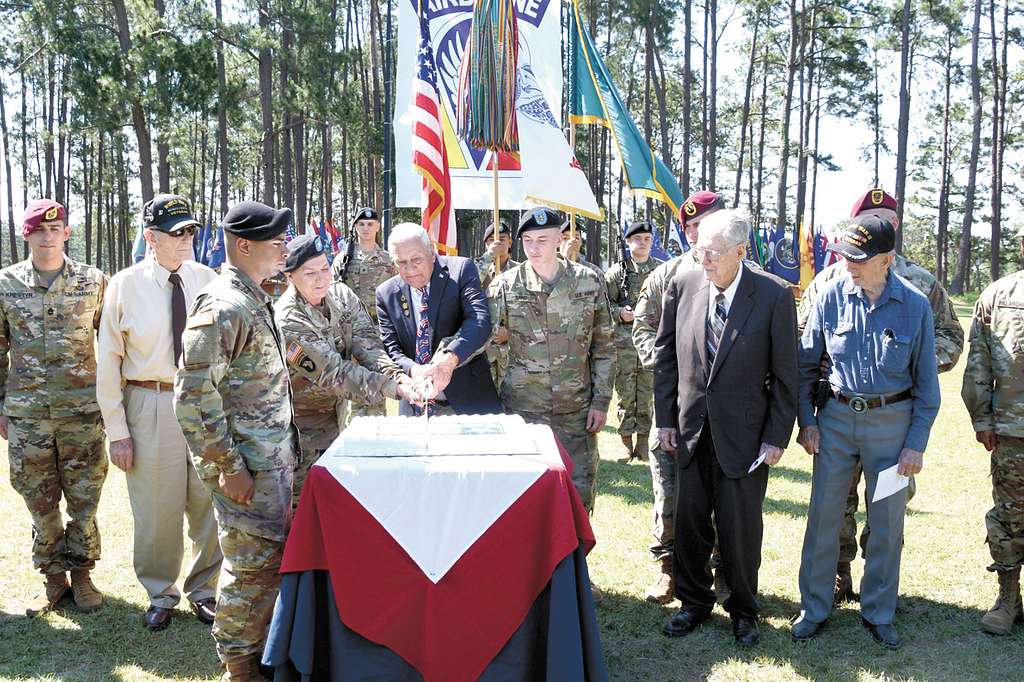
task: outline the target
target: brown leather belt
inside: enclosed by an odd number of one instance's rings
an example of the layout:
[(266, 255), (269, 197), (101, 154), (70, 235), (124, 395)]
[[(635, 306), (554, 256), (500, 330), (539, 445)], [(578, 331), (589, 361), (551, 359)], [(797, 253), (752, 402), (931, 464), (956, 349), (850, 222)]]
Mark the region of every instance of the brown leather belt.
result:
[(157, 392), (173, 392), (173, 383), (163, 382), (158, 381), (126, 380), (127, 385), (156, 391)]
[(845, 395), (833, 389), (832, 393), (834, 398), (841, 403), (849, 405), (851, 410), (856, 413), (861, 413), (870, 409), (874, 409), (912, 398), (913, 394), (911, 389), (907, 389), (901, 392), (893, 394), (880, 396), (873, 398), (866, 398), (860, 395)]

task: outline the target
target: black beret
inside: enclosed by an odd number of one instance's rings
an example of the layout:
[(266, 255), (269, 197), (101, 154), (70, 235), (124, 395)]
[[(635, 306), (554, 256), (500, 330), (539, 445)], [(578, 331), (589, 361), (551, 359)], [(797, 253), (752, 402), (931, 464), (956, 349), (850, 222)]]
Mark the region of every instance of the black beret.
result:
[(146, 202), (143, 208), (143, 221), (145, 226), (167, 233), (175, 232), (190, 226), (198, 228), (199, 224), (194, 218), (188, 201), (182, 196), (170, 194), (157, 194), (150, 201)]
[(325, 253), (323, 241), (320, 236), (313, 233), (307, 233), (296, 237), (287, 244), (289, 253), (283, 271), (287, 273), (294, 271), (310, 260)]
[(359, 220), (379, 220), (379, 215), (375, 209), (371, 207), (364, 207), (357, 210), (353, 215), (351, 222), (352, 226)]
[[(499, 235), (504, 234), (512, 235), (512, 231), (509, 225), (504, 221), (499, 221)], [(483, 234), (483, 241), (485, 242), (493, 236), (494, 232), (494, 225), (492, 221), (485, 230)]]
[(525, 232), (532, 230), (541, 229), (558, 228), (562, 227), (564, 220), (560, 213), (552, 209), (544, 207), (537, 207), (524, 212), (521, 217), (518, 232), (520, 236)]
[(627, 239), (634, 235), (644, 233), (653, 233), (653, 226), (649, 221), (641, 220), (630, 222), (626, 229), (624, 237)]
[(254, 241), (268, 241), (277, 237), (284, 233), (292, 220), (292, 211), (287, 208), (275, 209), (262, 203), (253, 201), (243, 201), (232, 206), (222, 220), (222, 226), (225, 231), (238, 237)]

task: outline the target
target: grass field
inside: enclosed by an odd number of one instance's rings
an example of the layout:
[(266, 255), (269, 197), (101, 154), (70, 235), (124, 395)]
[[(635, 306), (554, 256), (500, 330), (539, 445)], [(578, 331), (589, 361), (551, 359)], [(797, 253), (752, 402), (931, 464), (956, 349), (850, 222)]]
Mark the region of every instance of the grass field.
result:
[[(901, 651), (891, 653), (876, 646), (862, 627), (855, 604), (835, 612), (821, 638), (802, 646), (791, 643), (787, 622), (798, 610), (797, 574), (810, 485), (810, 458), (793, 445), (772, 472), (765, 505), (765, 537), (760, 581), (763, 604), (762, 644), (749, 651), (734, 646), (727, 615), (716, 609), (712, 622), (690, 637), (672, 641), (660, 635), (660, 627), (679, 605), (660, 607), (644, 602), (643, 593), (656, 571), (645, 550), (649, 542), (651, 484), (646, 464), (615, 464), (617, 437), (610, 427), (601, 435), (602, 461), (594, 526), (599, 543), (589, 558), (593, 580), (605, 594), (598, 611), (605, 652), (613, 680), (880, 680), (1024, 680), (1024, 625), (1007, 638), (994, 638), (978, 632), (977, 621), (994, 599), (997, 583), (985, 567), (990, 561), (984, 542), (983, 515), (991, 504), (987, 454), (977, 445), (959, 395), (963, 362), (954, 371), (942, 376), (943, 404), (907, 518), (901, 589), (902, 601), (897, 623), (906, 643)], [(22, 616), (24, 602), (36, 593), (40, 579), (31, 571), (29, 521), (21, 500), (7, 484), (0, 488), (0, 658), (0, 677), (7, 679), (114, 680), (210, 680), (219, 673), (210, 633), (185, 610), (179, 610), (170, 629), (151, 635), (140, 626), (147, 603), (132, 571), (131, 546), (132, 524), (122, 473), (112, 469), (106, 484), (99, 519), (105, 554), (95, 575), (96, 584), (107, 593), (107, 607), (96, 614), (79, 614), (71, 606), (33, 621)], [(864, 565), (858, 559), (853, 568), (856, 581)], [(7, 459), (0, 464), (0, 477), (7, 478)]]

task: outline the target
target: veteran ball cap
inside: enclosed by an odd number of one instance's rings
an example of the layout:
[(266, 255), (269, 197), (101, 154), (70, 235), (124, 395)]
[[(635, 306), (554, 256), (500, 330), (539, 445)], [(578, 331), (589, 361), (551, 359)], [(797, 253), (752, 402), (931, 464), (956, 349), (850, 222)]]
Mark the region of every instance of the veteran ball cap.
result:
[(325, 253), (323, 241), (320, 236), (312, 233), (307, 233), (296, 237), (287, 244), (289, 253), (283, 271), (287, 273), (295, 271), (307, 262)]
[(836, 252), (852, 262), (861, 263), (878, 254), (891, 252), (895, 247), (895, 229), (889, 221), (875, 215), (862, 215), (856, 217), (848, 224), (836, 243), (829, 245), (829, 250)]
[(653, 226), (649, 221), (643, 220), (632, 221), (627, 227), (624, 236), (627, 239), (635, 235), (645, 233), (651, 234), (654, 231)]
[(188, 201), (182, 196), (170, 194), (157, 194), (143, 206), (143, 220), (145, 226), (167, 233), (174, 233), (189, 227), (199, 227), (199, 223), (194, 219)]
[(855, 202), (851, 211), (850, 216), (852, 218), (867, 210), (883, 208), (898, 211), (898, 203), (896, 199), (880, 188), (872, 188)]
[(562, 228), (565, 223), (560, 213), (552, 209), (544, 207), (538, 207), (527, 211), (523, 213), (521, 218), (518, 232), (520, 236), (524, 233), (532, 230), (556, 228)]
[(292, 218), (292, 211), (287, 208), (275, 209), (263, 203), (252, 201), (243, 201), (232, 206), (222, 220), (222, 226), (225, 231), (238, 237), (254, 241), (268, 241), (277, 237), (284, 233)]
[(696, 218), (710, 211), (721, 209), (725, 207), (724, 199), (717, 193), (705, 190), (702, 190), (690, 195), (680, 208), (680, 221), (684, 226), (688, 220)]
[(353, 214), (352, 222), (353, 226), (357, 221), (364, 220), (375, 220), (379, 221), (379, 215), (375, 209), (371, 207), (364, 207), (359, 209)]
[(66, 223), (66, 211), (63, 205), (51, 199), (45, 198), (31, 201), (26, 207), (23, 218), (22, 233), (23, 237), (26, 237), (39, 226), (42, 222), (56, 220), (60, 220)]
[[(512, 231), (509, 225), (504, 221), (499, 221), (499, 231), (498, 229), (499, 236), (505, 234), (512, 235)], [(483, 241), (486, 243), (494, 234), (494, 224), (490, 223), (483, 233)]]

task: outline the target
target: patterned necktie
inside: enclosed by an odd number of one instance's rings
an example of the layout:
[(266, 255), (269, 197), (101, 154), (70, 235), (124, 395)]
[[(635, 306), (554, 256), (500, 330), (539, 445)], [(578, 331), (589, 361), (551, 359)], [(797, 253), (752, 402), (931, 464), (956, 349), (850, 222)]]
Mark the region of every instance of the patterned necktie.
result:
[(168, 280), (172, 287), (171, 307), (172, 337), (175, 365), (179, 364), (182, 354), (182, 336), (185, 326), (187, 312), (184, 293), (181, 278), (177, 273), (170, 273)]
[(707, 323), (706, 345), (708, 368), (713, 367), (715, 359), (726, 323), (725, 297), (723, 293), (718, 293), (715, 299), (715, 308), (713, 316), (708, 318)]
[(419, 322), (417, 330), (415, 360), (417, 364), (425, 364), (429, 362), (431, 357), (431, 353), (430, 349), (432, 333), (428, 312), (429, 297), (428, 288), (424, 287), (419, 290), (421, 294), (421, 302), (419, 308)]

